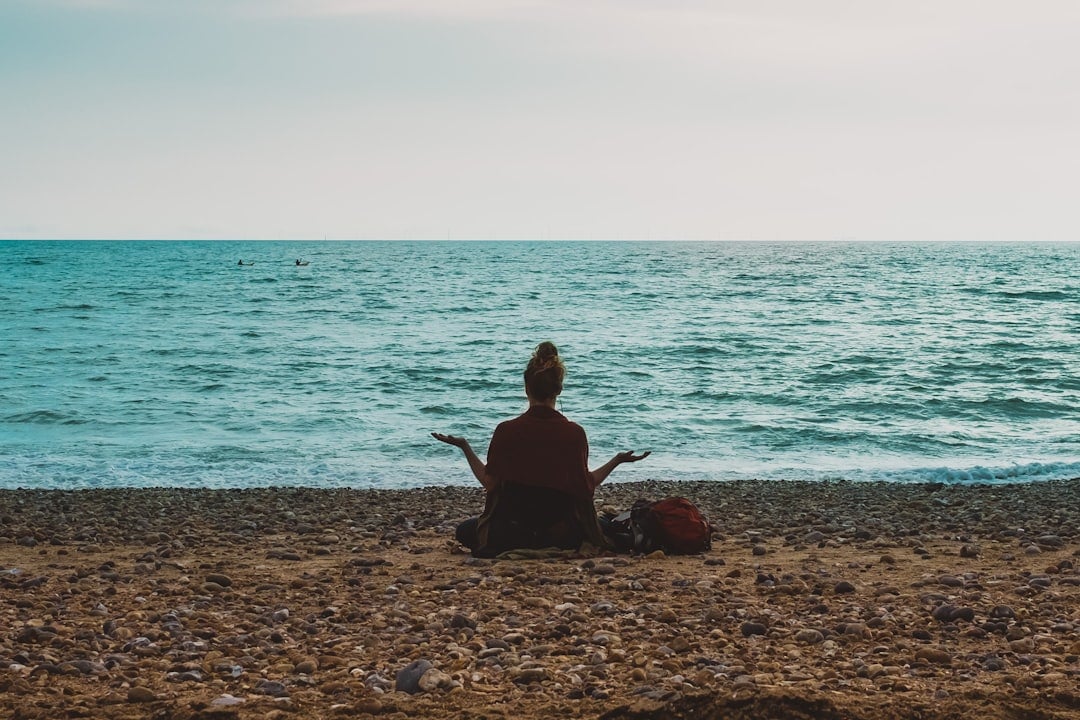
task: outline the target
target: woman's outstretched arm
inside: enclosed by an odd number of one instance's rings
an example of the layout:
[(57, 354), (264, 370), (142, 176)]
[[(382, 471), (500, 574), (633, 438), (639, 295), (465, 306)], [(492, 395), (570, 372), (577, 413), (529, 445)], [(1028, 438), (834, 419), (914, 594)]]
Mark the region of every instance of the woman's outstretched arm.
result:
[(473, 473), (476, 478), (486, 490), (490, 490), (494, 484), (493, 479), (489, 476), (486, 466), (475, 453), (466, 439), (461, 437), (432, 432), (431, 436), (442, 442), (452, 445), (461, 449), (465, 456)]
[(625, 463), (631, 463), (639, 461), (650, 455), (652, 451), (646, 451), (640, 455), (636, 455), (631, 451), (626, 451), (617, 454), (605, 464), (590, 472), (592, 479), (592, 486), (594, 490), (599, 486), (618, 465)]

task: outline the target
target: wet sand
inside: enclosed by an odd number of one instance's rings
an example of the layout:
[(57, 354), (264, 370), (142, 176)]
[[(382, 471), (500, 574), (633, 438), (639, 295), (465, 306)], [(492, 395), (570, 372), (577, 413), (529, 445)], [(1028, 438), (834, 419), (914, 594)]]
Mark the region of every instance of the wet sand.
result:
[(451, 541), (454, 525), (482, 506), (479, 489), (447, 488), (399, 491), (281, 489), (221, 491), (168, 489), (0, 492), (0, 716), (16, 718), (535, 718), (1080, 718), (1080, 479), (1018, 486), (963, 486), (772, 482), (612, 484), (598, 490), (598, 504), (623, 509), (638, 497), (688, 496), (721, 528), (711, 551), (699, 556), (475, 560)]

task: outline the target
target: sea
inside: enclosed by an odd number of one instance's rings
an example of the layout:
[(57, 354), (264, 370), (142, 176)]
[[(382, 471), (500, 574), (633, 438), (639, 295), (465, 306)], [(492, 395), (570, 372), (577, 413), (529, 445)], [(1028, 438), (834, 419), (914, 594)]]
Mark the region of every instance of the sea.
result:
[(594, 468), (622, 450), (652, 451), (646, 461), (617, 468), (608, 482), (654, 479), (722, 481), (747, 478), (840, 481), (1022, 483), (1080, 477), (1080, 244), (628, 242), (3, 241), (0, 280), (0, 488), (196, 487), (225, 488), (280, 486), (383, 488), (476, 484), (459, 450), (432, 439), (431, 431), (465, 436), (483, 458), (495, 425), (526, 410), (522, 371), (538, 341), (556, 342), (568, 370), (558, 409), (587, 430)]

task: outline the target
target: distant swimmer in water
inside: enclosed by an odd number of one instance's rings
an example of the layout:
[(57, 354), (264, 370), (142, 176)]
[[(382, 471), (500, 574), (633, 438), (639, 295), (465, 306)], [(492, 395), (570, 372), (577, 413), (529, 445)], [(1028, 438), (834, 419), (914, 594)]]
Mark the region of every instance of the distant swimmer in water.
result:
[(245, 263), (241, 258), (238, 263), (239, 266), (249, 266), (254, 265), (254, 261)]
[(296, 259), (295, 261), (295, 265), (298, 266), (305, 266), (309, 264), (309, 262), (307, 261), (303, 261), (300, 259)]

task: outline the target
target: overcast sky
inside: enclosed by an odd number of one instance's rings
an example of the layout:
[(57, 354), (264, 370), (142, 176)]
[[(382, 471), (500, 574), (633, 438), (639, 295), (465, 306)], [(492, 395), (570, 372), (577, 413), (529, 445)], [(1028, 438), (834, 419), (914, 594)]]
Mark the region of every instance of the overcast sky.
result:
[(0, 0), (0, 238), (507, 238), (795, 240), (1080, 240), (1080, 4), (1074, 0), (853, 0)]

